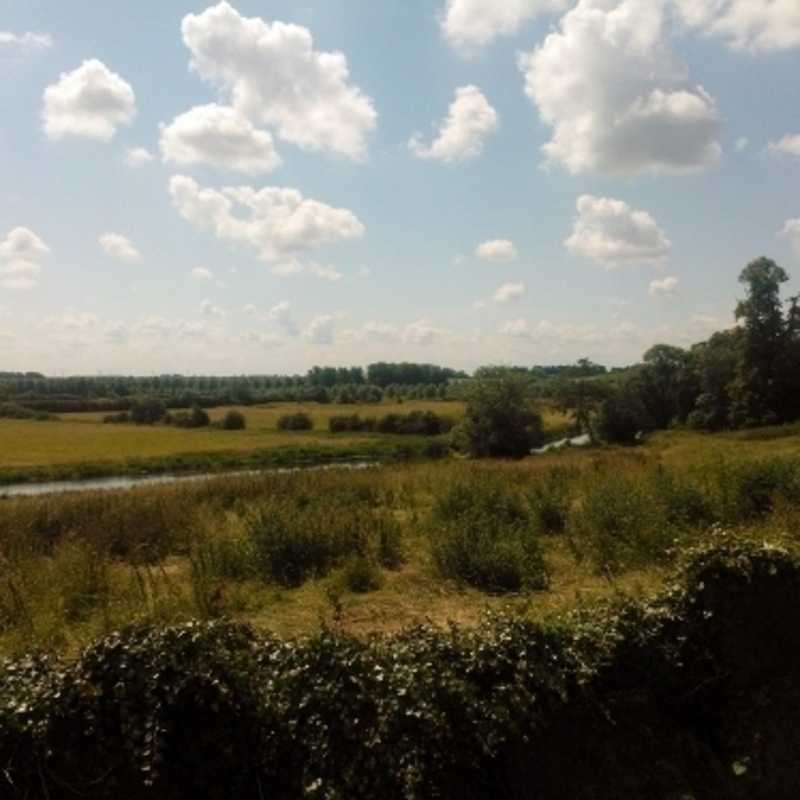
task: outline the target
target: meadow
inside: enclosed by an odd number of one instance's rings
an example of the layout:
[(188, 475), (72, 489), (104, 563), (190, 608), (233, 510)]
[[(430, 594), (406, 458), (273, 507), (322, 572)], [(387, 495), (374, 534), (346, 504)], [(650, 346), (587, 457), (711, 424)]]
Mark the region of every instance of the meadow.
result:
[(355, 634), (396, 631), (422, 622), (476, 625), (488, 612), (507, 611), (528, 619), (543, 619), (601, 598), (648, 596), (659, 589), (677, 551), (726, 528), (780, 542), (791, 541), (800, 519), (800, 431), (787, 428), (712, 435), (680, 431), (660, 432), (639, 448), (603, 447), (566, 451), (515, 461), (474, 462), (460, 459), (382, 466), (364, 470), (230, 476), (116, 492), (91, 492), (0, 500), (0, 558), (5, 579), (0, 591), (0, 652), (18, 654), (31, 648), (73, 653), (94, 638), (131, 622), (175, 623), (195, 618), (232, 618), (281, 635), (307, 634), (328, 623)]

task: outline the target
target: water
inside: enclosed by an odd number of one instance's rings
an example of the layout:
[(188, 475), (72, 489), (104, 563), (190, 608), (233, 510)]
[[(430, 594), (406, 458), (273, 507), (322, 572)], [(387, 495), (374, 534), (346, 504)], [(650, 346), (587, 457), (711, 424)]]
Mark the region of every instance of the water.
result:
[(584, 447), (591, 444), (591, 437), (587, 434), (583, 434), (575, 437), (561, 439), (550, 443), (540, 448), (531, 450), (531, 454), (544, 454), (551, 451), (561, 449), (569, 446), (576, 447)]
[(378, 466), (375, 462), (360, 462), (340, 463), (303, 467), (270, 468), (261, 470), (245, 470), (183, 475), (167, 473), (149, 476), (119, 476), (91, 479), (11, 484), (0, 487), (0, 498), (11, 497), (36, 496), (69, 492), (125, 490), (143, 486), (206, 480), (224, 477), (284, 473), (302, 471), (340, 469), (358, 470)]

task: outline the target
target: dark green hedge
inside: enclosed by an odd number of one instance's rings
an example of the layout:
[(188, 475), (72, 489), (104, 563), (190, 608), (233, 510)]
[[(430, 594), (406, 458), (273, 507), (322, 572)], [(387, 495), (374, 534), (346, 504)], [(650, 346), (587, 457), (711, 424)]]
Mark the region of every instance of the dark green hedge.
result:
[(131, 629), (104, 638), (70, 664), (37, 656), (0, 664), (0, 797), (249, 798), (403, 799), (552, 798), (579, 800), (642, 798), (795, 798), (800, 784), (800, 613), (800, 562), (786, 550), (722, 539), (690, 554), (669, 591), (654, 603), (592, 608), (545, 626), (499, 617), (476, 630), (418, 628), (396, 636), (358, 640), (330, 631), (297, 642), (259, 636), (244, 627), (227, 623), (193, 623), (166, 629)]

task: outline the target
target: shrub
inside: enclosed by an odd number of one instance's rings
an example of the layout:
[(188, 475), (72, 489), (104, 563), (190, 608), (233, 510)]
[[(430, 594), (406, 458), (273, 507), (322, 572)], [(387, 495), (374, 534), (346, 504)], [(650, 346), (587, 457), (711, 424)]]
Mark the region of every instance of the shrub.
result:
[(205, 427), (210, 424), (210, 419), (208, 413), (203, 409), (195, 405), (190, 411), (176, 412), (170, 416), (169, 423), (177, 427), (186, 428), (196, 428)]
[(346, 562), (342, 576), (345, 584), (350, 591), (357, 593), (366, 593), (378, 589), (382, 584), (382, 577), (380, 569), (368, 556), (361, 554), (354, 555)]
[(301, 431), (312, 430), (314, 427), (314, 422), (310, 415), (304, 412), (298, 412), (281, 416), (278, 421), (278, 429), (286, 431)]
[(246, 418), (242, 413), (236, 410), (228, 410), (221, 421), (221, 428), (225, 430), (242, 430), (246, 428)]
[(160, 399), (149, 397), (137, 398), (132, 402), (130, 410), (130, 417), (133, 422), (138, 425), (148, 424), (151, 425), (162, 420), (165, 416), (167, 412), (165, 405)]
[(11, 419), (45, 421), (55, 419), (54, 416), (44, 411), (39, 411), (21, 406), (16, 403), (10, 402), (0, 403), (0, 418)]
[(548, 580), (542, 550), (528, 511), (517, 496), (490, 480), (473, 480), (452, 486), (436, 499), (432, 515), (431, 526), (434, 559), (441, 573), (447, 577), (492, 592), (510, 592), (546, 588)]
[(646, 481), (642, 477), (611, 474), (597, 479), (588, 487), (582, 500), (570, 516), (568, 527), (571, 541), (579, 556), (587, 556), (598, 571), (604, 574), (615, 574), (625, 569), (638, 567), (663, 561), (672, 542), (674, 531)]
[(103, 423), (108, 424), (122, 424), (131, 422), (131, 416), (129, 412), (122, 411), (117, 413), (105, 415), (103, 418)]
[(559, 468), (555, 468), (547, 473), (544, 477), (535, 483), (528, 493), (528, 500), (533, 515), (537, 530), (542, 533), (549, 534), (563, 534), (566, 528), (572, 494), (571, 487), (571, 481), (575, 479), (575, 473)]
[(458, 429), (457, 441), (474, 457), (505, 457), (520, 458), (529, 454), (532, 448), (540, 445), (544, 439), (542, 418), (533, 406), (530, 383), (526, 377), (510, 370), (494, 369), (485, 377), (473, 379), (467, 387), (465, 420)]
[(780, 498), (793, 504), (800, 504), (800, 462), (790, 459), (773, 458), (757, 461), (742, 461), (730, 463), (723, 462), (717, 468), (717, 490), (721, 516), (724, 521), (731, 523), (746, 522), (765, 515), (772, 511), (776, 499)]

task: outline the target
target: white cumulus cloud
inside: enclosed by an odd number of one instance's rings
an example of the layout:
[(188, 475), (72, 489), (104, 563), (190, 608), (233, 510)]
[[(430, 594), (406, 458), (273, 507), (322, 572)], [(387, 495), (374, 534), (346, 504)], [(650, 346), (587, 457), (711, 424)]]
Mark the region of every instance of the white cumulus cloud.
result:
[(516, 33), (523, 23), (540, 15), (559, 10), (567, 6), (568, 0), (448, 0), (440, 19), (440, 24), (443, 35), (451, 45), (467, 52), (486, 45), (497, 37)]
[(211, 230), (218, 239), (255, 249), (261, 259), (270, 262), (279, 262), (291, 259), (296, 254), (322, 245), (362, 237), (365, 227), (350, 210), (335, 208), (315, 200), (305, 199), (297, 189), (268, 187), (258, 190), (248, 186), (232, 187), (219, 190), (201, 187), (194, 179), (184, 176), (173, 176), (168, 186), (173, 203), (182, 217), (198, 228)]
[(610, 269), (629, 264), (660, 263), (670, 254), (671, 243), (651, 215), (644, 211), (632, 209), (627, 203), (619, 200), (583, 195), (577, 201), (577, 215), (571, 236), (565, 240), (565, 245), (571, 253), (586, 257)]
[(194, 280), (203, 282), (212, 280), (214, 276), (212, 271), (205, 267), (196, 267), (191, 270), (191, 275)]
[(795, 252), (800, 256), (800, 218), (794, 218), (786, 221), (779, 235), (788, 238)]
[(152, 153), (145, 148), (141, 147), (127, 149), (124, 158), (126, 165), (132, 168), (138, 168), (154, 161), (155, 157)]
[(196, 107), (174, 119), (172, 123), (162, 128), (160, 142), (161, 153), (164, 161), (183, 165), (204, 164), (255, 175), (272, 171), (282, 163), (274, 147), (272, 137), (269, 132), (256, 129), (250, 121), (233, 108), (214, 104)]
[(53, 36), (46, 34), (28, 32), (21, 34), (17, 34), (7, 31), (0, 31), (0, 56), (8, 54), (15, 56), (21, 56), (30, 54), (48, 49), (53, 46)]
[(41, 260), (50, 253), (49, 247), (30, 229), (23, 227), (17, 227), (9, 232), (4, 238), (0, 239), (0, 288), (16, 290), (25, 290), (35, 288), (38, 284), (41, 271)]
[(61, 74), (59, 81), (45, 89), (43, 115), (45, 134), (56, 141), (66, 135), (71, 135), (108, 141), (113, 138), (119, 126), (131, 123), (136, 114), (135, 95), (131, 86), (117, 74), (110, 71), (100, 60), (93, 59), (85, 61), (74, 71)]
[(553, 128), (552, 139), (542, 147), (547, 164), (563, 165), (571, 174), (596, 173), (615, 176), (631, 176), (644, 173), (687, 173), (707, 167), (718, 160), (722, 151), (717, 139), (719, 117), (713, 98), (701, 87), (690, 84), (687, 68), (664, 41), (664, 0), (582, 0), (562, 18), (558, 30), (550, 34), (538, 48), (518, 60), (524, 74), (526, 94), (537, 107), (543, 121)]
[(362, 159), (366, 153), (366, 137), (376, 124), (377, 114), (370, 98), (351, 83), (346, 56), (340, 52), (315, 51), (312, 34), (306, 27), (276, 21), (270, 24), (258, 17), (244, 18), (228, 2), (221, 2), (201, 13), (186, 15), (182, 22), (182, 39), (191, 53), (191, 66), (202, 78), (230, 95), (230, 105), (254, 124), (269, 126), (284, 140), (310, 151), (330, 150), (355, 159)]
[(222, 318), (226, 316), (226, 312), (221, 308), (217, 306), (211, 301), (208, 299), (204, 299), (200, 305), (200, 311), (204, 316)]
[(303, 331), (303, 337), (313, 344), (322, 345), (328, 345), (334, 342), (336, 330), (336, 324), (340, 316), (335, 314), (323, 314), (314, 317)]
[(438, 135), (430, 145), (426, 145), (419, 134), (415, 134), (409, 141), (408, 145), (413, 154), (419, 158), (440, 160), (449, 163), (466, 160), (477, 156), (482, 152), (486, 138), (497, 129), (499, 122), (497, 113), (477, 86), (469, 85), (457, 89), (455, 98), (449, 108), (448, 116), (438, 126)]
[(776, 156), (787, 155), (800, 157), (800, 133), (793, 135), (786, 135), (776, 142), (770, 142), (768, 146), (768, 150), (771, 154)]
[(525, 292), (525, 285), (522, 283), (507, 282), (498, 287), (493, 296), (494, 303), (503, 304), (521, 297)]
[(668, 276), (662, 279), (658, 279), (651, 281), (648, 292), (652, 296), (667, 296), (676, 294), (679, 286), (679, 282), (677, 278), (673, 276)]
[(732, 49), (760, 53), (787, 50), (800, 47), (800, 4), (795, 0), (674, 0), (686, 24), (699, 29), (704, 35), (722, 38)]
[(504, 239), (497, 239), (481, 243), (475, 250), (475, 255), (482, 260), (488, 261), (494, 263), (508, 263), (518, 259), (518, 252), (516, 247), (512, 241)]
[(140, 260), (141, 256), (138, 250), (128, 238), (118, 233), (109, 232), (101, 236), (98, 241), (101, 247), (106, 254), (111, 257), (121, 261), (132, 263)]

